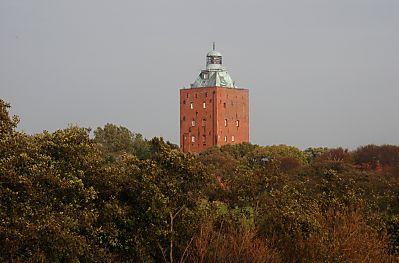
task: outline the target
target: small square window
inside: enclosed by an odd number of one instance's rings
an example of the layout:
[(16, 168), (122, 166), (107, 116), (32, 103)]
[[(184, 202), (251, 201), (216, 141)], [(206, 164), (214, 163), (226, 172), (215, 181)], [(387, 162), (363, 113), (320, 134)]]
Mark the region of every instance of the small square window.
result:
[(193, 109), (194, 109), (194, 105), (192, 101), (190, 104), (190, 108)]

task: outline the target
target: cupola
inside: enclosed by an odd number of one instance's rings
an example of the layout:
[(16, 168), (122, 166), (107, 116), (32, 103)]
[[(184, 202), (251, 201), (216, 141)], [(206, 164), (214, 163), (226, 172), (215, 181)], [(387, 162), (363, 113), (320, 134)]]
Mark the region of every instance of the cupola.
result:
[(206, 58), (206, 69), (201, 71), (201, 72), (195, 81), (191, 86), (192, 88), (201, 87), (227, 87), (234, 88), (235, 84), (226, 70), (222, 66), (222, 54), (215, 50), (215, 43), (213, 43), (213, 50), (207, 53)]

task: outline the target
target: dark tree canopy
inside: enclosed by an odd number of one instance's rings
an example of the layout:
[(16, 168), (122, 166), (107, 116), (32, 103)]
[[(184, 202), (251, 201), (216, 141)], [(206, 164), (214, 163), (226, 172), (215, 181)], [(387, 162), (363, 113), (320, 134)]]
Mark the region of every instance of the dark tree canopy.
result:
[(104, 128), (98, 127), (94, 132), (95, 137), (94, 141), (98, 143), (103, 147), (105, 152), (109, 153), (110, 155), (114, 155), (119, 154), (123, 152), (134, 154), (140, 158), (143, 159), (148, 157), (150, 150), (150, 145), (147, 140), (145, 140), (141, 134), (132, 132), (126, 128), (121, 126), (117, 126), (113, 124), (107, 123)]
[(352, 151), (345, 149), (310, 148), (304, 151), (288, 145), (263, 146), (243, 144), (212, 148), (198, 155), (182, 153), (176, 146), (159, 138), (148, 140), (124, 127), (108, 124), (95, 130), (95, 138), (91, 139), (89, 129), (74, 127), (41, 133), (33, 136), (17, 131), (18, 118), (9, 116), (10, 105), (0, 99), (0, 261), (5, 262), (321, 262), (394, 262), (399, 256), (399, 147), (392, 145), (366, 145)]

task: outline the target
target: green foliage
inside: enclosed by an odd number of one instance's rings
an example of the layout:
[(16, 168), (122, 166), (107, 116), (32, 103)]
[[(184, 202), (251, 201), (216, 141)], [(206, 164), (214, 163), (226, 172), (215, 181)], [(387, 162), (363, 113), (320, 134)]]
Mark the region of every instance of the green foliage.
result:
[(149, 157), (150, 151), (150, 145), (148, 141), (144, 139), (140, 133), (133, 133), (125, 127), (119, 126), (112, 124), (107, 123), (104, 128), (98, 127), (94, 132), (95, 137), (94, 140), (95, 142), (100, 144), (111, 159), (113, 159), (117, 156), (124, 152), (136, 155), (139, 159), (145, 159)]
[(384, 262), (398, 254), (398, 243), (399, 184), (396, 146), (368, 146), (352, 151), (341, 149), (312, 148), (304, 151), (287, 145), (262, 146), (247, 144), (231, 145), (209, 149), (199, 155), (184, 154), (174, 145), (157, 137), (149, 141), (125, 128), (109, 124), (96, 130), (94, 139), (90, 138), (88, 129), (73, 127), (51, 133), (45, 132), (32, 136), (16, 131), (17, 118), (10, 118), (8, 113), (9, 105), (0, 99), (0, 261), (15, 262), (208, 262)]
[(306, 157), (308, 163), (312, 163), (315, 159), (327, 151), (328, 151), (328, 148), (324, 147), (319, 147), (313, 148), (315, 147), (310, 147), (306, 149), (303, 152)]
[(10, 104), (9, 104), (1, 99), (0, 100), (0, 136), (4, 134), (9, 134), (13, 132), (17, 125), (19, 121), (19, 120), (17, 116), (13, 116), (12, 119), (9, 115), (8, 110), (10, 108)]
[(258, 147), (257, 148), (253, 153), (253, 158), (260, 157), (267, 158), (269, 159), (280, 160), (280, 161), (285, 158), (292, 158), (296, 160), (300, 165), (304, 165), (307, 163), (307, 159), (304, 153), (297, 148), (292, 146), (282, 145), (274, 145), (270, 146)]
[(399, 254), (399, 215), (397, 214), (395, 215), (393, 215), (388, 218), (387, 219), (387, 230), (389, 234), (390, 239), (391, 247), (390, 246), (391, 253), (395, 254)]
[(96, 165), (94, 147), (90, 147), (87, 130), (76, 128), (70, 128), (63, 131), (58, 131), (53, 134), (44, 134), (33, 137), (17, 132), (3, 138), (0, 147), (5, 150), (0, 159), (1, 179), (0, 191), (1, 201), (0, 213), (2, 242), (0, 252), (4, 259), (29, 260), (35, 258), (40, 258), (47, 261), (74, 261), (85, 258), (86, 253), (90, 253), (96, 247), (90, 247), (85, 237), (81, 235), (80, 231), (90, 225), (95, 214), (93, 210), (93, 202), (97, 197), (96, 191), (91, 187), (84, 184), (85, 177), (89, 167)]

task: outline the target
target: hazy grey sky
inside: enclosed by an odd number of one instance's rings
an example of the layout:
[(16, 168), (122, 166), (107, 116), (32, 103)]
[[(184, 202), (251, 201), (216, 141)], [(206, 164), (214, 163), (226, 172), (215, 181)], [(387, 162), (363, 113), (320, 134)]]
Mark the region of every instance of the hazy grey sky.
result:
[(216, 41), (217, 50), (223, 54), (224, 65), (238, 86), (250, 88), (250, 142), (263, 145), (286, 144), (303, 148), (311, 146), (351, 147), (372, 143), (399, 144), (399, 0), (341, 0), (209, 1), (170, 0), (166, 1), (88, 0), (0, 0), (0, 97), (12, 103), (12, 113), (21, 117), (19, 129), (31, 133), (64, 128), (71, 124), (95, 128), (108, 122), (124, 126), (147, 137), (161, 136), (175, 143), (179, 143), (179, 89), (192, 83), (205, 65), (205, 55), (211, 48), (212, 41)]

